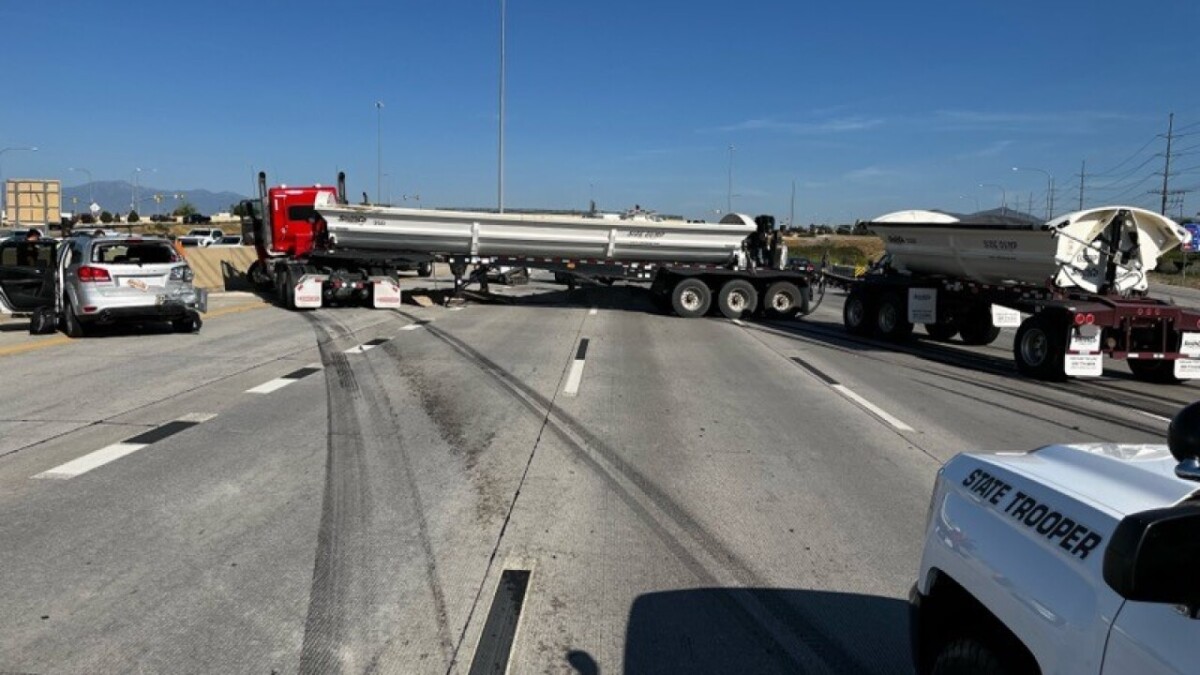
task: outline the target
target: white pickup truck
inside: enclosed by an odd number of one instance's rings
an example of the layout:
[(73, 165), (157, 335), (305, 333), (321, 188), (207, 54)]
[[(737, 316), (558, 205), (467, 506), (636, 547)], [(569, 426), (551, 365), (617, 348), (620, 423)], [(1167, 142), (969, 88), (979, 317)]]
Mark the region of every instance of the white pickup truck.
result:
[(1167, 446), (1110, 444), (1053, 445), (1018, 454), (959, 454), (939, 471), (931, 502), (921, 566), (911, 597), (913, 654), (918, 673), (1107, 674), (1163, 675), (1200, 672), (1200, 446), (1200, 405), (1199, 401), (1183, 409), (1171, 422)]
[(191, 230), (185, 235), (178, 239), (184, 247), (207, 247), (220, 242), (224, 236), (223, 231), (219, 229), (203, 228)]

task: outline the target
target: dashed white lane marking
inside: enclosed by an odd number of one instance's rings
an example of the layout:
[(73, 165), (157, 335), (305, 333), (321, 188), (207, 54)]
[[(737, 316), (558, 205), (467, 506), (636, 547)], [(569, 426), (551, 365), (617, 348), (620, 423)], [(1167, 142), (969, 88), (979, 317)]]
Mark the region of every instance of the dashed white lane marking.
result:
[(133, 453), (147, 446), (148, 444), (123, 442), (110, 445), (44, 472), (37, 474), (32, 478), (43, 479), (68, 479), (82, 474)]
[(268, 394), (287, 386), (305, 377), (321, 370), (320, 364), (306, 366), (284, 376), (272, 380), (247, 390), (247, 393), (264, 394)]
[(568, 396), (573, 396), (577, 395), (584, 369), (586, 358), (586, 354), (589, 342), (589, 338), (581, 338), (576, 356), (572, 363), (564, 388), (564, 394)]
[(166, 423), (120, 442), (109, 445), (51, 469), (35, 475), (34, 479), (69, 479), (83, 474), (140, 450), (156, 442), (216, 417), (213, 413), (192, 413), (180, 418)]
[(1165, 422), (1170, 422), (1173, 421), (1169, 418), (1145, 411), (1139, 410), (1135, 410), (1135, 412), (1147, 417)]
[(821, 380), (829, 387), (874, 415), (897, 430), (911, 432), (915, 430), (902, 421), (888, 413), (850, 389), (841, 384), (825, 372), (801, 358), (792, 356), (791, 360)]
[(598, 314), (598, 308), (594, 307), (589, 310), (589, 316), (594, 316)]
[(888, 413), (850, 389), (840, 384), (835, 384), (830, 387), (865, 408), (895, 428), (902, 431), (914, 431), (914, 429), (902, 421)]

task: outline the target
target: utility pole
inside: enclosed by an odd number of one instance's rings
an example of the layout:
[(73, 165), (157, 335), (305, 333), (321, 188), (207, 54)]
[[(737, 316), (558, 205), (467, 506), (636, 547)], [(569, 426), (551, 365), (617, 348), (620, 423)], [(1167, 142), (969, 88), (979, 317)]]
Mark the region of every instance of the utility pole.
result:
[(727, 194), (727, 206), (726, 213), (732, 213), (732, 184), (733, 162), (733, 157), (735, 149), (735, 145), (728, 145), (729, 154), (728, 171)]
[(1049, 181), (1049, 187), (1047, 213), (1047, 221), (1053, 218), (1054, 210), (1055, 190), (1055, 179), (1051, 174)]
[(795, 180), (793, 177), (791, 185), (791, 202), (789, 214), (789, 228), (795, 229), (794, 213), (795, 201)]
[(1165, 163), (1163, 175), (1163, 185), (1161, 195), (1161, 215), (1166, 216), (1167, 212), (1168, 186), (1170, 171), (1171, 152), (1173, 136), (1173, 111), (1169, 116), (1168, 131), (1166, 137), (1167, 142), (1165, 158)]
[(1084, 184), (1086, 172), (1086, 160), (1081, 160), (1081, 170), (1079, 176), (1080, 180), (1079, 189), (1078, 210), (1083, 211), (1084, 195)]

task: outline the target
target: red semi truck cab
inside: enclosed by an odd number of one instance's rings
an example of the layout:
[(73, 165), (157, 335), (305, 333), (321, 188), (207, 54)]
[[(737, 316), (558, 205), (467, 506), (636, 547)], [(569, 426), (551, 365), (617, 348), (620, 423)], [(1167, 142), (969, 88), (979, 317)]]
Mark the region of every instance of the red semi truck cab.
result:
[(298, 257), (309, 255), (316, 248), (323, 234), (324, 222), (313, 208), (317, 195), (323, 192), (337, 196), (337, 190), (331, 186), (316, 185), (303, 187), (275, 186), (266, 191), (266, 198), (262, 200), (250, 200), (252, 209), (265, 213), (252, 212), (255, 225), (254, 239), (259, 260), (264, 261), (281, 256)]

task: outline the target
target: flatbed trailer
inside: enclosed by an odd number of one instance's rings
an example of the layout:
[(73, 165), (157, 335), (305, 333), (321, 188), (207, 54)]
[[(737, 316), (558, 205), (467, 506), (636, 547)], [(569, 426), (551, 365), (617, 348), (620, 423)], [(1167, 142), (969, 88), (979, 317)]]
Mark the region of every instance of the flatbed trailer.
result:
[(755, 314), (782, 317), (808, 314), (812, 308), (815, 274), (803, 271), (741, 264), (734, 261), (724, 265), (712, 264), (527, 256), (484, 256), (451, 255), (442, 257), (450, 266), (456, 292), (476, 282), (484, 293), (488, 291), (488, 273), (500, 267), (515, 267), (550, 271), (573, 288), (577, 279), (592, 279), (606, 284), (619, 280), (634, 283), (648, 283), (656, 303), (665, 310), (670, 309), (682, 318), (696, 318), (711, 313), (734, 319)]

